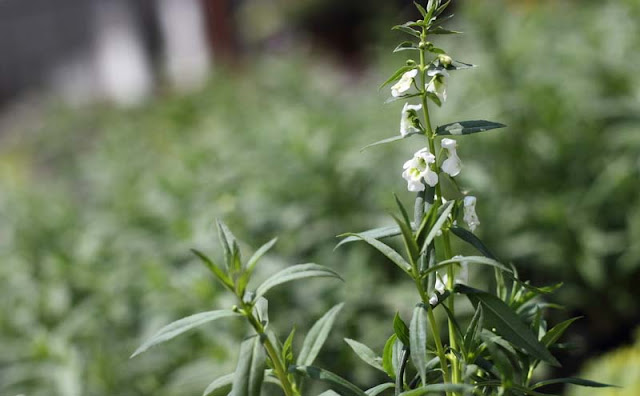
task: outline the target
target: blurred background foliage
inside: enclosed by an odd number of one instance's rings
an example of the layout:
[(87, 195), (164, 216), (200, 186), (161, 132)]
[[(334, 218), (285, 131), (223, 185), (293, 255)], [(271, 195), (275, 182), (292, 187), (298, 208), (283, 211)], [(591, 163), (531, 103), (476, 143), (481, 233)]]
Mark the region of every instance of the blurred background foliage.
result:
[[(359, 152), (366, 143), (398, 134), (399, 104), (382, 106), (388, 91), (376, 88), (405, 57), (388, 53), (401, 35), (384, 31), (411, 16), (409, 7), (386, 6), (366, 12), (345, 2), (310, 2), (308, 8), (281, 1), (292, 26), (312, 26), (329, 8), (357, 19), (357, 58), (345, 58), (341, 49), (325, 55), (299, 43), (286, 53), (265, 51), (226, 70), (218, 69), (203, 88), (185, 95), (165, 90), (138, 107), (123, 109), (105, 103), (76, 108), (49, 102), (33, 119), (0, 135), (0, 308), (0, 394), (57, 395), (198, 395), (214, 377), (233, 371), (237, 346), (248, 330), (240, 322), (203, 327), (130, 361), (128, 357), (139, 343), (163, 325), (184, 315), (233, 304), (189, 252), (192, 246), (217, 256), (220, 252), (213, 225), (216, 218), (224, 219), (245, 244), (245, 254), (277, 234), (280, 242), (259, 268), (258, 278), (286, 265), (313, 261), (336, 268), (346, 280), (345, 286), (321, 280), (307, 282), (269, 294), (272, 319), (282, 338), (295, 322), (300, 336), (335, 301), (348, 302), (318, 363), (365, 385), (378, 375), (354, 360), (341, 338), (352, 337), (381, 350), (395, 310), (407, 316), (414, 300), (393, 268), (364, 246), (348, 246), (333, 252), (337, 234), (391, 224), (386, 213), (393, 209), (393, 190), (409, 203), (411, 199), (400, 176), (402, 163), (419, 146), (416, 139)], [(524, 277), (537, 286), (562, 281), (565, 286), (549, 299), (568, 307), (553, 314), (552, 323), (573, 315), (585, 315), (566, 336), (573, 348), (562, 353), (563, 375), (575, 374), (585, 359), (621, 345), (632, 345), (589, 363), (584, 375), (595, 380), (617, 382), (619, 377), (597, 376), (601, 371), (638, 369), (638, 343), (632, 344), (632, 334), (640, 322), (640, 244), (640, 78), (636, 72), (640, 59), (640, 4), (633, 0), (610, 2), (464, 2), (457, 6), (453, 25), (467, 34), (438, 41), (454, 58), (481, 66), (452, 76), (447, 105), (435, 112), (435, 123), (482, 118), (506, 123), (509, 129), (459, 138), (459, 151), (465, 166), (461, 178), (478, 198), (481, 237), (502, 259), (515, 262)], [(278, 13), (254, 43), (279, 26)], [(326, 34), (318, 34), (327, 52), (337, 40)], [(257, 14), (239, 7), (238, 18), (256, 18)], [(346, 59), (346, 68), (326, 59)]]

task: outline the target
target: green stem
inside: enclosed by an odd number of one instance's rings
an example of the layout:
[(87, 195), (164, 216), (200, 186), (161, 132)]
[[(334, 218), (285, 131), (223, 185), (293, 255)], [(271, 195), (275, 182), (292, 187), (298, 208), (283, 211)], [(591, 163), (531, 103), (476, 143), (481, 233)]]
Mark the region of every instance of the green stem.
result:
[[(452, 383), (460, 383), (461, 377), (460, 367), (457, 356), (456, 354), (451, 353), (452, 371)], [(452, 350), (458, 350), (455, 326), (452, 318), (449, 318), (448, 324), (449, 326), (449, 332), (450, 346)], [(453, 256), (450, 242), (449, 231), (445, 230), (443, 233), (445, 255), (445, 259), (451, 259)], [(453, 290), (455, 282), (455, 267), (452, 265), (447, 268), (448, 274), (447, 273), (448, 280), (447, 289)], [(448, 307), (453, 317), (455, 314), (455, 300), (453, 295), (448, 298)]]
[(258, 334), (269, 357), (273, 365), (274, 372), (280, 381), (284, 392), (286, 396), (300, 396), (295, 385), (290, 382), (287, 373), (287, 371), (282, 362), (274, 346), (266, 334), (265, 329), (261, 322), (253, 315), (251, 306), (247, 304), (243, 304), (243, 311), (249, 322)]

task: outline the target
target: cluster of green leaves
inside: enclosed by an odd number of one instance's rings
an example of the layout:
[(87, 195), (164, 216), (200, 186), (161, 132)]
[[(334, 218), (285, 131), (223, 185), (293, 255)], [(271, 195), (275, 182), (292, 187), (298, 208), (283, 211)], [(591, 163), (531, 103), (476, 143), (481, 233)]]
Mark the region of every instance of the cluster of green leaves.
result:
[(301, 279), (317, 277), (340, 278), (336, 272), (328, 268), (313, 263), (290, 266), (269, 277), (254, 289), (247, 289), (255, 268), (262, 256), (272, 248), (277, 239), (273, 239), (260, 247), (245, 263), (242, 259), (240, 249), (235, 237), (224, 223), (218, 221), (218, 230), (220, 242), (224, 249), (224, 268), (218, 265), (203, 253), (197, 250), (192, 250), (211, 272), (219, 283), (234, 295), (238, 304), (229, 309), (210, 311), (191, 315), (173, 322), (165, 326), (138, 348), (131, 357), (135, 356), (158, 344), (165, 342), (194, 328), (215, 320), (232, 317), (243, 316), (252, 327), (256, 334), (245, 339), (241, 344), (235, 372), (215, 379), (205, 390), (204, 396), (229, 394), (241, 396), (260, 396), (263, 382), (270, 381), (281, 387), (286, 396), (300, 395), (302, 386), (300, 373), (312, 372), (314, 367), (308, 367), (313, 363), (326, 339), (337, 314), (342, 309), (342, 304), (335, 306), (316, 322), (309, 332), (296, 359), (294, 359), (293, 342), (295, 326), (283, 344), (269, 325), (268, 300), (263, 296), (271, 289), (282, 284)]

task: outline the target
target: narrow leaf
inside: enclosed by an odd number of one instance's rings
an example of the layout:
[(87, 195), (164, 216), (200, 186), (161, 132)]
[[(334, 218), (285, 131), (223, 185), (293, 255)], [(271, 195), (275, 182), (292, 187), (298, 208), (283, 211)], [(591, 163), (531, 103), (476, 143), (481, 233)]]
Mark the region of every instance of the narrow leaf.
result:
[(428, 359), (427, 361), (427, 318), (425, 310), (422, 306), (416, 306), (414, 309), (412, 318), (410, 324), (410, 343), (411, 353), (410, 357), (420, 376), (423, 384), (428, 384), (426, 375)]
[(436, 27), (428, 30), (428, 34), (444, 35), (449, 34), (460, 34), (463, 32), (446, 29), (440, 26)]
[(381, 364), (382, 358), (378, 356), (367, 346), (359, 342), (348, 338), (344, 338), (345, 342), (349, 345), (359, 358), (369, 365), (381, 371), (386, 372)]
[(376, 396), (385, 391), (386, 390), (390, 389), (395, 388), (395, 384), (393, 383), (383, 383), (367, 390), (367, 391), (364, 392), (369, 396)]
[(159, 330), (155, 335), (141, 345), (130, 357), (130, 359), (140, 354), (150, 348), (156, 345), (167, 341), (185, 332), (208, 322), (222, 318), (236, 316), (240, 316), (240, 314), (229, 310), (216, 310), (196, 314), (183, 318), (173, 322)]
[(408, 327), (399, 315), (397, 311), (394, 317), (393, 324), (394, 331), (400, 341), (405, 345), (410, 345), (410, 331)]
[(415, 1), (413, 2), (416, 7), (420, 13), (423, 17), (424, 18), (426, 18), (428, 16), (428, 12), (424, 9), (424, 7), (419, 4), (419, 3)]
[(413, 69), (415, 69), (415, 66), (410, 66), (406, 65), (408, 66), (403, 66), (398, 69), (383, 83), (382, 82), (381, 86), (378, 88), (381, 89), (388, 84), (395, 81), (399, 79), (404, 73)]
[(262, 296), (269, 290), (274, 287), (284, 283), (300, 279), (315, 277), (329, 277), (343, 280), (335, 271), (326, 267), (310, 263), (296, 265), (286, 268), (270, 277), (261, 284), (257, 289), (255, 298), (258, 298)]
[[(410, 258), (410, 262), (413, 263), (418, 259), (419, 253), (419, 248), (414, 238), (410, 223), (408, 225), (399, 219), (394, 215), (392, 215), (393, 218), (399, 226), (401, 230), (403, 243), (408, 257)], [(409, 222), (408, 221), (408, 216), (405, 221)], [(406, 215), (406, 211), (404, 214)]]
[(545, 386), (553, 384), (561, 383), (577, 385), (587, 387), (594, 387), (598, 388), (609, 387), (619, 387), (615, 385), (601, 383), (593, 381), (575, 377), (569, 377), (567, 378), (559, 378), (541, 381), (532, 386), (532, 389), (536, 389)]
[(454, 226), (450, 228), (452, 233), (462, 240), (466, 242), (474, 247), (481, 253), (485, 256), (496, 261), (497, 257), (484, 245), (480, 239), (476, 236), (472, 232), (458, 226)]
[(367, 396), (366, 393), (355, 385), (343, 378), (329, 371), (319, 368), (311, 366), (292, 366), (289, 370), (309, 378), (327, 382), (339, 391), (342, 396)]
[(383, 353), (383, 367), (385, 371), (389, 376), (390, 378), (395, 379), (396, 375), (395, 374), (395, 369), (393, 363), (393, 348), (397, 340), (397, 336), (394, 332), (387, 341), (384, 348)]
[(407, 273), (410, 273), (411, 267), (403, 257), (392, 248), (376, 239), (360, 234), (350, 234), (361, 239), (370, 245), (375, 248), (383, 254), (404, 271)]
[(451, 201), (459, 200), (464, 198), (464, 194), (460, 190), (458, 186), (454, 180), (448, 174), (444, 172), (439, 172), (439, 181), (442, 195), (446, 200)]
[(341, 395), (332, 390), (328, 390), (318, 395), (319, 396), (341, 396)]
[(395, 236), (399, 235), (401, 232), (399, 226), (388, 226), (369, 230), (358, 233), (344, 234), (337, 236), (340, 237), (347, 235), (351, 235), (345, 238), (338, 243), (335, 248), (336, 249), (342, 245), (348, 243), (362, 240), (362, 238), (354, 236), (353, 235), (360, 235), (376, 239), (378, 239)]
[(406, 50), (419, 50), (418, 46), (413, 42), (409, 41), (405, 41), (401, 43), (394, 49), (393, 53), (398, 52)]
[(545, 346), (549, 347), (553, 345), (562, 335), (571, 324), (582, 317), (575, 317), (562, 322), (555, 326), (550, 330), (542, 337), (541, 341)]
[(422, 135), (425, 133), (418, 131), (416, 132), (410, 132), (405, 135), (404, 136), (399, 134), (367, 145), (360, 149), (361, 152), (373, 147), (394, 142), (405, 139), (411, 136), (416, 135)]
[(475, 120), (473, 121), (465, 121), (447, 124), (437, 127), (436, 131), (436, 135), (465, 135), (506, 127), (506, 125), (499, 123), (482, 120)]
[(424, 253), (444, 224), (448, 219), (450, 213), (453, 208), (453, 201), (448, 201), (442, 208), (442, 212), (437, 220), (433, 226), (430, 230), (422, 246), (421, 253)]
[(392, 26), (392, 30), (397, 30), (415, 37), (420, 39), (420, 32), (412, 28), (405, 25), (398, 25), (393, 27)]
[(467, 296), (474, 306), (482, 304), (485, 327), (490, 328), (495, 328), (497, 333), (512, 344), (524, 350), (531, 356), (555, 366), (560, 366), (559, 362), (555, 359), (548, 350), (535, 336), (532, 332), (521, 320), (518, 316), (510, 307), (497, 297), (491, 294), (459, 284), (456, 287), (456, 292), (464, 294)]
[(472, 350), (474, 346), (477, 337), (479, 333), (479, 329), (481, 329), (483, 325), (483, 312), (482, 305), (479, 304), (476, 308), (476, 310), (472, 319), (468, 326), (464, 336), (464, 343), (463, 341), (464, 350), (468, 352)]
[(203, 396), (227, 396), (231, 390), (234, 377), (234, 373), (233, 373), (220, 377), (215, 380), (208, 385), (203, 394)]
[(234, 379), (230, 396), (260, 396), (261, 388), (264, 378), (264, 374), (266, 363), (266, 354), (258, 336), (254, 336), (242, 342)]
[(325, 341), (329, 333), (337, 315), (343, 307), (344, 303), (341, 303), (336, 305), (324, 314), (313, 326), (305, 338), (301, 351), (297, 359), (297, 364), (303, 366), (311, 365), (317, 356)]
[(499, 269), (510, 274), (512, 270), (504, 265), (495, 260), (486, 257), (480, 256), (459, 256), (451, 259), (445, 260), (440, 262), (436, 265), (428, 269), (425, 273), (429, 273), (440, 269), (454, 263), (460, 263), (465, 262), (469, 264), (478, 264), (491, 266)]
[(268, 252), (274, 245), (277, 241), (277, 238), (273, 238), (273, 239), (261, 246), (252, 256), (247, 263), (247, 268), (249, 272), (252, 272), (254, 268), (262, 256)]
[(283, 345), (282, 352), (281, 356), (282, 356), (284, 363), (285, 361), (285, 366), (287, 366), (293, 362), (293, 348), (292, 346), (296, 328), (294, 327), (293, 327), (289, 335), (285, 341)]
[(190, 249), (214, 275), (224, 286), (231, 290), (233, 289), (233, 285), (231, 281), (225, 273), (208, 257), (203, 253), (195, 249)]

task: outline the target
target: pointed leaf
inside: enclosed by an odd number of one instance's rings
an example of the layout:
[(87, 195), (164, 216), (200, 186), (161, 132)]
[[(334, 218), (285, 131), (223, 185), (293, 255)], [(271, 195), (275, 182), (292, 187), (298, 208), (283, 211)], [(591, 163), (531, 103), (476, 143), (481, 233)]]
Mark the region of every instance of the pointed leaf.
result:
[(410, 324), (410, 344), (411, 352), (410, 357), (420, 376), (423, 384), (428, 384), (426, 375), (428, 359), (427, 358), (427, 318), (425, 310), (422, 306), (416, 306), (414, 309), (412, 318)]
[[(404, 100), (415, 97), (421, 96), (421, 93), (415, 93), (411, 94), (408, 94), (396, 97), (393, 97), (393, 96), (384, 101), (385, 104), (392, 103), (397, 101)], [(433, 95), (437, 98), (438, 97), (433, 94), (431, 95)], [(416, 133), (411, 133), (414, 134)]]
[(390, 226), (386, 227), (382, 227), (365, 231), (358, 233), (342, 234), (337, 237), (342, 237), (346, 235), (351, 235), (345, 238), (338, 243), (334, 249), (334, 250), (342, 245), (348, 243), (362, 240), (362, 238), (354, 236), (353, 235), (360, 235), (378, 239), (395, 236), (399, 235), (401, 232), (399, 226)]
[(424, 9), (424, 7), (420, 5), (420, 4), (415, 1), (413, 2), (416, 7), (420, 13), (423, 17), (424, 18), (426, 18), (428, 16), (428, 12)]
[(439, 172), (439, 182), (442, 194), (445, 199), (449, 201), (454, 201), (463, 199), (465, 195), (461, 192), (458, 186), (451, 176), (444, 172)]
[(301, 366), (307, 366), (311, 365), (317, 356), (329, 333), (337, 315), (343, 307), (344, 303), (341, 303), (336, 305), (324, 314), (313, 326), (305, 338), (303, 345), (297, 360), (297, 364)]
[(399, 134), (367, 145), (360, 149), (361, 152), (373, 147), (380, 145), (386, 144), (405, 139), (411, 136), (416, 135), (421, 135), (425, 133), (421, 132), (417, 131), (419, 132), (412, 132), (408, 133), (404, 136)]
[(231, 281), (225, 273), (208, 257), (203, 253), (195, 249), (190, 249), (203, 263), (214, 275), (218, 280), (220, 282), (226, 287), (231, 290), (233, 290), (233, 285)]
[(393, 324), (394, 331), (400, 341), (405, 345), (410, 345), (410, 332), (408, 327), (401, 317), (397, 311), (394, 317)]
[(319, 368), (311, 366), (292, 366), (289, 370), (303, 376), (309, 378), (328, 382), (331, 386), (339, 391), (342, 396), (367, 396), (366, 393), (355, 385), (343, 378), (329, 371)]
[(261, 246), (253, 255), (247, 262), (247, 268), (249, 272), (253, 271), (256, 265), (262, 256), (268, 252), (274, 245), (277, 241), (278, 238), (273, 238), (273, 239)]
[(430, 230), (422, 246), (421, 253), (425, 252), (427, 248), (431, 243), (447, 220), (450, 213), (453, 208), (453, 201), (449, 201), (442, 207), (442, 211), (437, 220), (433, 226)]
[(392, 30), (397, 30), (418, 38), (420, 38), (420, 32), (410, 27), (405, 24), (401, 25), (399, 25), (392, 27)]
[(428, 30), (428, 34), (444, 35), (449, 34), (460, 34), (463, 33), (459, 31), (449, 30), (439, 26), (436, 27)]
[(332, 390), (328, 390), (318, 395), (319, 396), (341, 396), (341, 395)]
[(413, 390), (407, 391), (400, 393), (400, 396), (419, 396), (437, 393), (441, 394), (444, 392), (460, 393), (473, 391), (474, 387), (470, 385), (462, 384), (430, 384)]
[(383, 383), (367, 390), (367, 391), (364, 392), (369, 396), (376, 396), (388, 389), (396, 388), (394, 383)]
[(569, 377), (567, 378), (559, 378), (541, 381), (532, 386), (532, 389), (534, 389), (553, 384), (561, 383), (577, 385), (587, 387), (594, 387), (598, 388), (609, 387), (619, 387), (615, 385), (606, 384), (584, 379), (575, 377)]
[[(394, 215), (391, 216), (396, 222), (400, 228), (402, 233), (402, 238), (405, 248), (407, 255), (410, 259), (411, 263), (415, 264), (415, 262), (418, 258), (419, 254), (419, 248), (414, 238), (413, 233), (410, 227), (410, 223), (408, 225)], [(408, 221), (408, 218), (405, 220)]]
[(418, 46), (413, 42), (409, 41), (405, 41), (401, 43), (394, 49), (393, 53), (398, 52), (406, 50), (419, 50)]
[(234, 373), (233, 373), (220, 377), (215, 380), (208, 385), (203, 394), (203, 396), (227, 396), (231, 390), (234, 377)]
[(379, 88), (380, 89), (381, 89), (388, 84), (397, 80), (401, 78), (401, 77), (404, 73), (416, 68), (415, 66), (410, 66), (406, 65), (401, 67), (394, 72), (384, 83), (383, 82)]
[(483, 312), (482, 305), (478, 304), (476, 308), (474, 315), (465, 333), (463, 346), (465, 351), (470, 352), (474, 346), (476, 338), (478, 335), (483, 325)]
[(442, 261), (423, 272), (423, 275), (433, 272), (446, 267), (454, 263), (460, 263), (465, 262), (469, 264), (478, 264), (491, 266), (499, 269), (505, 272), (509, 273), (513, 270), (500, 263), (495, 260), (486, 257), (480, 256), (460, 256), (454, 258)]
[(396, 375), (395, 370), (393, 363), (393, 348), (397, 340), (397, 336), (394, 332), (390, 337), (385, 344), (383, 352), (383, 367), (385, 371), (389, 376), (390, 378), (395, 379)]
[(550, 330), (542, 337), (541, 341), (545, 346), (549, 347), (553, 345), (562, 335), (571, 324), (582, 317), (575, 317), (562, 322), (555, 326)]
[(258, 336), (254, 336), (242, 342), (241, 347), (230, 396), (260, 396), (261, 389), (264, 378), (264, 374), (266, 363), (266, 354)]
[(255, 298), (258, 298), (262, 296), (269, 290), (274, 287), (284, 283), (300, 279), (315, 277), (329, 277), (343, 280), (335, 271), (326, 267), (311, 263), (296, 265), (286, 268), (270, 277), (261, 284), (257, 289)]
[(169, 340), (183, 333), (196, 327), (211, 321), (227, 317), (240, 316), (240, 314), (229, 310), (216, 310), (195, 314), (173, 322), (159, 330), (155, 335), (145, 342), (132, 354), (130, 358), (134, 357), (154, 346)]
[(481, 253), (485, 256), (496, 261), (497, 257), (484, 245), (480, 239), (476, 236), (472, 232), (458, 226), (454, 226), (450, 228), (452, 233), (462, 240), (468, 243), (477, 249)]
[(293, 363), (293, 349), (292, 345), (295, 333), (296, 328), (294, 327), (293, 327), (289, 335), (285, 341), (283, 345), (282, 352), (282, 356), (284, 363), (285, 361), (285, 366), (287, 366), (292, 363)]
[(510, 307), (497, 297), (491, 294), (459, 284), (456, 287), (456, 292), (464, 294), (467, 296), (474, 306), (482, 304), (485, 327), (491, 328), (495, 328), (497, 333), (515, 346), (524, 350), (533, 357), (555, 366), (560, 366), (559, 362), (551, 354), (548, 350), (535, 336), (528, 327)]
[(381, 364), (382, 358), (378, 356), (367, 346), (359, 342), (348, 338), (344, 339), (361, 360), (373, 367), (381, 371), (385, 372), (385, 371)]
[(410, 274), (411, 268), (409, 263), (398, 253), (392, 248), (376, 239), (360, 234), (348, 234), (356, 237), (361, 239), (382, 253), (405, 272)]
[(436, 135), (442, 136), (445, 135), (465, 135), (506, 127), (506, 125), (499, 123), (482, 120), (475, 120), (473, 121), (465, 121), (447, 124), (437, 127), (436, 131)]

